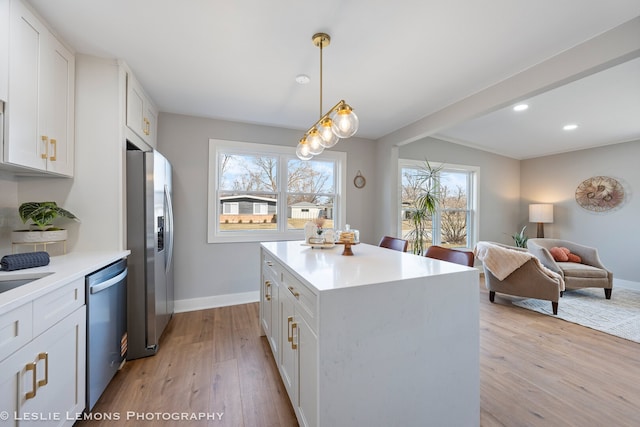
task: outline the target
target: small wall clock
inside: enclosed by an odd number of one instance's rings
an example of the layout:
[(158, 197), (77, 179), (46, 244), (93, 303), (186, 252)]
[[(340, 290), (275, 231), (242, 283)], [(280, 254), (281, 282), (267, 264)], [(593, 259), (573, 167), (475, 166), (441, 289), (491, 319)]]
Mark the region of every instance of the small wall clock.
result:
[(354, 186), (359, 189), (363, 188), (366, 184), (366, 180), (364, 176), (362, 175), (360, 171), (358, 171), (354, 179)]

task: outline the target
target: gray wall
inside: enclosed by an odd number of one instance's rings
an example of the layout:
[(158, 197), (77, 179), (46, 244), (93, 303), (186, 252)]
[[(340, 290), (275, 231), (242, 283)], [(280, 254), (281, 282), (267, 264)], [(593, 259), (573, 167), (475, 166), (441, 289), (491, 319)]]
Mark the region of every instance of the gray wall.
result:
[[(640, 264), (632, 260), (632, 251), (625, 249), (628, 239), (635, 241), (640, 233), (637, 223), (640, 203), (633, 193), (640, 180), (640, 168), (636, 167), (640, 154), (640, 141), (521, 161), (432, 138), (425, 138), (399, 148), (399, 158), (480, 166), (480, 226), (479, 239), (511, 243), (511, 235), (526, 224), (529, 236), (535, 236), (535, 225), (528, 223), (527, 205), (532, 202), (549, 202), (555, 204), (555, 223), (545, 225), (545, 236), (563, 238), (599, 247), (604, 263), (611, 268), (618, 279), (640, 282)], [(258, 245), (254, 243), (206, 244), (208, 140), (213, 138), (286, 145), (294, 145), (301, 135), (300, 131), (161, 113), (159, 123), (159, 149), (173, 162), (176, 212), (176, 296), (178, 300), (205, 298), (249, 292), (257, 292), (259, 280)], [(334, 150), (347, 151), (347, 221), (361, 230), (361, 237), (364, 242), (376, 244), (381, 236), (374, 226), (379, 213), (389, 209), (389, 201), (377, 194), (384, 184), (380, 178), (383, 172), (375, 170), (377, 143), (366, 139), (353, 138), (340, 142)], [(612, 176), (624, 184), (627, 195), (626, 203), (616, 211), (600, 214), (585, 211), (574, 202), (575, 187), (585, 179), (597, 175)], [(10, 172), (0, 172), (0, 256), (11, 252), (9, 232), (21, 225), (17, 213), (18, 201), (36, 195), (32, 186), (43, 178), (16, 178)], [(46, 178), (49, 195), (56, 194), (62, 201), (70, 183), (63, 179)], [(367, 186), (359, 191), (351, 182), (359, 169), (366, 178)]]
[[(527, 221), (528, 203), (546, 202), (554, 204), (554, 223), (545, 225), (545, 237), (565, 239), (591, 246), (597, 247), (603, 263), (614, 272), (614, 278), (640, 282), (640, 263), (636, 260), (637, 251), (634, 246), (640, 237), (640, 227), (637, 222), (640, 215), (640, 199), (636, 196), (640, 190), (640, 168), (637, 163), (640, 158), (640, 140), (557, 155), (526, 160), (521, 161), (521, 182), (522, 214), (519, 222)], [(603, 213), (595, 213), (584, 209), (575, 202), (575, 189), (583, 180), (594, 176), (609, 176), (618, 180), (625, 188), (626, 200), (619, 209)], [(531, 230), (528, 235), (534, 236), (535, 232)]]
[(8, 172), (0, 171), (0, 258), (5, 255), (10, 254), (12, 250), (11, 245), (11, 231), (18, 229), (23, 225), (18, 214), (18, 189), (17, 178)]
[[(161, 113), (159, 119), (158, 148), (169, 160), (174, 167), (175, 244), (175, 264), (176, 300), (184, 300), (248, 292), (259, 291), (259, 245), (254, 243), (207, 244), (207, 190), (208, 168), (208, 142), (210, 138), (270, 144), (295, 146), (302, 135), (301, 131), (171, 114)], [(377, 243), (378, 236), (374, 236), (374, 197), (375, 183), (373, 167), (376, 143), (365, 139), (351, 138), (340, 142), (331, 150), (347, 152), (347, 209), (346, 218), (348, 223), (361, 231), (361, 239), (368, 243)], [(364, 189), (356, 189), (352, 181), (359, 169), (368, 180)]]
[(511, 236), (522, 228), (520, 217), (520, 161), (502, 156), (460, 145), (428, 137), (399, 148), (399, 158), (419, 160), (473, 166), (479, 167), (479, 239), (499, 242), (509, 244), (513, 243)]

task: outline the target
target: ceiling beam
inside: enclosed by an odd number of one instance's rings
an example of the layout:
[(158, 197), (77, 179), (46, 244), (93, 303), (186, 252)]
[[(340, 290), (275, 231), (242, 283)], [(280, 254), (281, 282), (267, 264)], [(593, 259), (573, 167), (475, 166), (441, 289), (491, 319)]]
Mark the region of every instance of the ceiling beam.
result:
[(503, 108), (511, 104), (534, 96), (630, 60), (640, 57), (640, 16), (625, 23), (513, 76), (385, 136), (378, 140), (379, 144), (401, 146), (434, 134), (457, 124)]

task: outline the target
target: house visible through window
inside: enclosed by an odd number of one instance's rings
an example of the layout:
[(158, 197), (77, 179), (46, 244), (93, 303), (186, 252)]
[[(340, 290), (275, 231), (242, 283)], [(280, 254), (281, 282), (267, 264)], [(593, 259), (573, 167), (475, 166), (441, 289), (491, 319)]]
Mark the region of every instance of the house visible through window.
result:
[(211, 139), (209, 159), (209, 205), (208, 242), (278, 240), (303, 239), (304, 223), (322, 216), (326, 218), (325, 228), (333, 228), (344, 216), (344, 205), (342, 201), (347, 154), (331, 150), (309, 161), (302, 161), (297, 158), (294, 147), (217, 140)]
[[(423, 223), (425, 231), (422, 235), (425, 246), (436, 245), (459, 248), (473, 248), (477, 240), (477, 187), (479, 168), (470, 166), (442, 164), (438, 165), (431, 163), (431, 167), (437, 171), (435, 181), (436, 185), (435, 192), (438, 201), (435, 213)], [(416, 201), (424, 189), (424, 162), (408, 160), (399, 160), (399, 167), (401, 192), (400, 203), (400, 221), (399, 228), (402, 236), (410, 241), (412, 247), (416, 233), (411, 231), (415, 228), (412, 218), (416, 211)]]

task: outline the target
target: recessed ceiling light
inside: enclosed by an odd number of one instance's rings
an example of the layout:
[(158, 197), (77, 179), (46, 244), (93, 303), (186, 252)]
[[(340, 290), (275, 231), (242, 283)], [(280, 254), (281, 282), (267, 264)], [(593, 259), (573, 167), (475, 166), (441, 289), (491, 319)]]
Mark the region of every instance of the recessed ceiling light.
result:
[(527, 110), (529, 108), (528, 104), (519, 104), (513, 107), (514, 112), (515, 111), (518, 112)]
[(296, 82), (300, 84), (306, 84), (310, 82), (310, 77), (306, 75), (302, 74), (299, 74), (301, 75), (296, 76)]
[(574, 130), (578, 128), (578, 125), (576, 124), (568, 124), (563, 127), (563, 130), (567, 131)]

